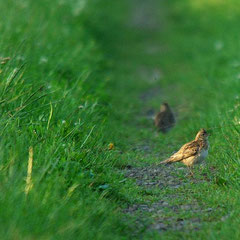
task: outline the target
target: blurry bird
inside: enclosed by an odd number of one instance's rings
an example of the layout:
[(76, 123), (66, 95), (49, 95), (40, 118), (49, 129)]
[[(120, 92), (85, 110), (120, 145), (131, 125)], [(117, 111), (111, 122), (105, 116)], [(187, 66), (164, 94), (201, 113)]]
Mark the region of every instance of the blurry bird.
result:
[(155, 125), (159, 131), (161, 131), (163, 133), (167, 133), (175, 124), (175, 118), (173, 113), (168, 103), (162, 103), (160, 108), (160, 112), (156, 115), (154, 121), (155, 121)]
[(209, 145), (208, 138), (208, 134), (205, 129), (200, 129), (200, 130), (197, 134), (194, 140), (182, 146), (179, 151), (174, 154), (169, 158), (164, 161), (161, 162), (161, 164), (170, 164), (176, 162), (181, 162), (187, 166), (189, 168), (191, 175), (193, 175), (192, 168), (194, 164), (200, 163), (207, 157), (208, 153)]

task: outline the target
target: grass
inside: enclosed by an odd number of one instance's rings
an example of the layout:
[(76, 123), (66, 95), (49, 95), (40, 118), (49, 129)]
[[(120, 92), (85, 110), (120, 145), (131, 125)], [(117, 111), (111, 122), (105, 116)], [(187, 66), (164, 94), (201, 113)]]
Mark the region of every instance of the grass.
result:
[[(88, 30), (87, 23), (92, 9), (98, 3), (93, 3), (81, 8), (75, 2), (61, 1), (21, 2), (1, 2), (1, 8), (6, 14), (2, 15), (1, 36), (1, 57), (10, 57), (10, 61), (1, 65), (1, 169), (1, 220), (1, 235), (8, 239), (31, 239), (35, 238), (48, 239), (71, 239), (81, 237), (81, 239), (105, 238), (111, 239), (115, 236), (124, 234), (125, 224), (119, 224), (120, 220), (116, 212), (117, 204), (106, 197), (111, 190), (106, 183), (117, 181), (119, 175), (112, 173), (114, 161), (114, 153), (107, 149), (111, 139), (108, 128), (108, 117), (111, 111), (108, 93), (104, 90), (109, 81), (106, 59), (100, 45)], [(26, 197), (24, 192), (26, 183), (29, 147), (33, 149), (32, 188)]]
[[(99, 1), (24, 1), (11, 1), (0, 1), (2, 12), (0, 30), (1, 34), (0, 47), (1, 57), (11, 57), (0, 65), (1, 72), (0, 95), (1, 110), (0, 131), (0, 182), (1, 192), (0, 203), (1, 235), (6, 239), (131, 239), (133, 233), (146, 239), (176, 239), (181, 238), (238, 239), (240, 234), (238, 227), (239, 203), (239, 86), (240, 46), (238, 38), (239, 3), (235, 0), (227, 1), (198, 1), (194, 4), (189, 0), (166, 2), (164, 15), (156, 15), (164, 22), (163, 27), (156, 27), (152, 31), (137, 29), (129, 25), (129, 15), (133, 6), (127, 2)], [(190, 183), (178, 189), (157, 189), (145, 190), (136, 186), (134, 181), (126, 178), (122, 170), (126, 165), (143, 166), (159, 162), (191, 138), (200, 127), (211, 129), (211, 148), (208, 160), (209, 167), (216, 167), (213, 174), (208, 168), (204, 169), (211, 181), (197, 184)], [(201, 221), (201, 227), (197, 232), (189, 226), (183, 231), (150, 232), (142, 230), (136, 233), (136, 216), (125, 216), (120, 210), (134, 203), (154, 202), (160, 199), (169, 197), (171, 193), (184, 197), (169, 200), (171, 204), (179, 206), (196, 201), (205, 209), (210, 208), (215, 209), (211, 215), (202, 212), (194, 213), (187, 211), (176, 212), (167, 210), (163, 213), (163, 217), (191, 219), (195, 213)], [(178, 125), (166, 136), (156, 135), (151, 122), (142, 114), (150, 108), (157, 109), (162, 100), (167, 100), (178, 112)], [(163, 77), (150, 82), (144, 75), (144, 71), (159, 69), (163, 72)], [(32, 149), (32, 157), (31, 188), (25, 193), (28, 170), (29, 149)], [(143, 102), (140, 97), (150, 90), (160, 88), (162, 92), (149, 100)], [(136, 148), (142, 145), (151, 146), (151, 152), (147, 154), (141, 149)], [(157, 50), (150, 54), (149, 46), (157, 46)], [(108, 150), (109, 143), (114, 143), (114, 149)], [(155, 220), (150, 216), (150, 221)]]

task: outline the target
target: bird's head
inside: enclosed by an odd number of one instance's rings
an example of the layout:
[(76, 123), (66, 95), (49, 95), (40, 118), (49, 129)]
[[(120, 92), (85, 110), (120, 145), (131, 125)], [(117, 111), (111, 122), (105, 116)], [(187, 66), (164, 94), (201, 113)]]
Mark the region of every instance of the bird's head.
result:
[(169, 107), (168, 103), (165, 102), (161, 104), (160, 111), (164, 111), (169, 109)]
[(203, 129), (200, 129), (196, 136), (196, 140), (201, 139), (207, 139), (209, 135), (207, 131), (206, 130), (202, 128)]

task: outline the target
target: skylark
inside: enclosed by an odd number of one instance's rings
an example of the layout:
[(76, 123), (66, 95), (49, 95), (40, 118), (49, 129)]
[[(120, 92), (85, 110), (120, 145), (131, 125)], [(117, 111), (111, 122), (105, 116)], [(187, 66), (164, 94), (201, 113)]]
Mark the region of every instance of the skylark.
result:
[(179, 151), (174, 154), (169, 158), (164, 161), (161, 162), (161, 164), (170, 164), (176, 162), (181, 162), (187, 166), (190, 170), (190, 171), (193, 176), (192, 168), (194, 164), (200, 163), (207, 157), (208, 153), (209, 145), (208, 138), (208, 134), (205, 129), (200, 129), (200, 130), (197, 134), (194, 140), (182, 146)]
[(155, 121), (155, 125), (159, 131), (161, 131), (163, 133), (167, 133), (175, 124), (175, 118), (173, 113), (168, 103), (162, 103), (160, 108), (160, 112), (156, 115), (154, 121)]

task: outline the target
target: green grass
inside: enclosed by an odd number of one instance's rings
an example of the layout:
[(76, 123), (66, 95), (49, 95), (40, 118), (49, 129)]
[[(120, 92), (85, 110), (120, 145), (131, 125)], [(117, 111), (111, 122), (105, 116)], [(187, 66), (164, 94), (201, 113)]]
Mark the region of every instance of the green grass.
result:
[[(232, 0), (225, 3), (214, 1), (196, 1), (194, 5), (191, 0), (173, 1), (165, 4), (164, 11), (159, 6), (159, 12), (164, 25), (152, 31), (138, 30), (129, 26), (129, 15), (133, 6), (127, 1), (116, 2), (108, 0), (76, 1), (45, 0), (41, 1), (11, 1), (0, 1), (1, 14), (0, 35), (0, 57), (11, 57), (8, 63), (0, 65), (0, 102), (1, 106), (0, 133), (0, 215), (1, 223), (0, 232), (3, 239), (131, 239), (133, 232), (146, 239), (205, 239), (238, 239), (240, 234), (239, 227), (239, 132), (239, 104), (240, 44), (238, 36), (240, 7), (238, 1)], [(210, 178), (210, 182), (196, 184), (189, 184), (176, 190), (170, 189), (146, 191), (135, 185), (134, 181), (126, 179), (121, 169), (126, 165), (144, 166), (159, 162), (187, 141), (192, 139), (196, 132), (201, 127), (212, 129), (210, 154), (208, 160), (208, 165), (217, 169), (212, 175), (208, 168), (204, 170)], [(205, 208), (212, 208), (216, 210), (211, 216), (198, 213), (202, 223), (201, 230), (169, 231), (159, 234), (145, 231), (136, 233), (135, 217), (125, 216), (120, 210), (132, 203), (143, 203), (167, 197), (171, 193), (184, 195), (179, 199), (172, 199), (172, 204), (182, 204), (196, 200)], [(157, 109), (162, 100), (167, 100), (178, 112), (178, 125), (166, 136), (156, 135), (151, 121), (146, 119), (143, 112), (151, 108)], [(34, 153), (32, 179), (33, 186), (27, 197), (24, 191), (26, 185), (28, 150), (31, 145)], [(160, 68), (163, 73), (163, 78), (150, 82), (140, 73), (143, 68), (151, 69)], [(148, 90), (161, 88), (161, 93), (144, 103), (140, 96)], [(193, 213), (185, 212), (178, 213), (169, 211), (163, 214), (186, 219), (191, 219)], [(151, 153), (147, 154), (140, 150), (133, 150), (140, 145), (151, 145)], [(147, 54), (150, 45), (160, 47), (161, 51)], [(112, 142), (116, 146), (112, 151), (108, 150), (108, 145)], [(229, 216), (225, 221), (221, 221), (222, 216)]]
[[(114, 188), (107, 185), (119, 182), (119, 175), (112, 170), (115, 160), (115, 153), (107, 150), (112, 134), (109, 128), (109, 117), (111, 110), (108, 93), (105, 89), (111, 79), (107, 69), (108, 61), (94, 35), (89, 32), (88, 24), (91, 14), (91, 8), (95, 8), (97, 3), (86, 3), (81, 10), (75, 1), (44, 1), (38, 2), (24, 1), (0, 1), (1, 10), (6, 13), (1, 16), (1, 38), (0, 42), (1, 56), (12, 58), (9, 62), (1, 66), (1, 140), (0, 144), (1, 164), (1, 196), (0, 200), (1, 210), (1, 235), (8, 239), (77, 239), (80, 235), (82, 239), (111, 239), (115, 236), (120, 236), (124, 234), (126, 226), (120, 219), (116, 211), (117, 205), (114, 199), (122, 197)], [(27, 197), (24, 192), (28, 160), (28, 150), (31, 145), (34, 153), (32, 179), (33, 187)], [(115, 192), (115, 196), (110, 201), (110, 192)]]
[[(238, 224), (239, 206), (239, 128), (238, 124), (239, 114), (239, 40), (237, 36), (239, 16), (239, 3), (232, 1), (222, 4), (211, 4), (198, 1), (198, 7), (192, 6), (191, 1), (175, 1), (167, 5), (170, 9), (167, 17), (168, 21), (163, 36), (160, 37), (162, 43), (167, 47), (160, 60), (164, 75), (161, 82), (167, 99), (177, 108), (179, 118), (178, 125), (168, 136), (173, 147), (168, 148), (168, 154), (175, 150), (183, 143), (191, 139), (199, 128), (203, 127), (209, 129), (211, 133), (210, 141), (211, 147), (207, 165), (217, 168), (214, 172), (207, 171), (211, 180), (208, 184), (189, 185), (179, 190), (173, 190), (174, 194), (183, 193), (185, 197), (172, 201), (181, 205), (190, 199), (190, 203), (196, 199), (204, 208), (211, 207), (217, 211), (209, 218), (202, 213), (199, 217), (203, 220), (203, 227), (196, 231), (189, 230), (185, 232), (178, 231), (166, 232), (161, 235), (163, 239), (174, 239), (178, 238), (191, 239), (206, 239), (225, 239), (229, 238), (238, 239), (240, 234), (236, 225)], [(164, 149), (163, 153), (167, 152), (167, 145), (162, 142), (154, 145), (159, 144), (159, 149)], [(191, 217), (185, 212), (181, 216), (184, 220)], [(169, 193), (159, 192), (159, 198), (165, 196)], [(228, 216), (227, 220), (221, 221), (221, 216)], [(154, 237), (159, 238), (158, 232)], [(178, 214), (170, 213), (174, 216)]]

